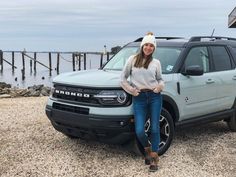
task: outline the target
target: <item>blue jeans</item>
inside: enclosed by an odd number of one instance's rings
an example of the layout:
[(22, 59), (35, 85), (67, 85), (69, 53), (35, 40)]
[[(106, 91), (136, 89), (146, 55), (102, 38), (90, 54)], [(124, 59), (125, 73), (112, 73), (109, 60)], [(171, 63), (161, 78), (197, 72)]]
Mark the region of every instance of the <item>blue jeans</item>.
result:
[(151, 139), (152, 152), (156, 152), (159, 150), (160, 138), (160, 129), (159, 124), (160, 116), (162, 105), (162, 97), (160, 93), (155, 93), (151, 91), (146, 91), (148, 92), (142, 92), (137, 96), (133, 96), (133, 105), (135, 121), (135, 129), (136, 135), (138, 139), (143, 146), (144, 147), (148, 147), (149, 145), (148, 138), (145, 132), (145, 123), (148, 117), (149, 119), (150, 117)]

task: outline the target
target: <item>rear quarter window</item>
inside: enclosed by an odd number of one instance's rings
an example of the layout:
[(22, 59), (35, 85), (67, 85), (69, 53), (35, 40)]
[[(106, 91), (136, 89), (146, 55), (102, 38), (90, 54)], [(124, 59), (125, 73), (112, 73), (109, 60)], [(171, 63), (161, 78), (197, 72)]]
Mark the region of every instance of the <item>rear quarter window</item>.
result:
[(211, 49), (213, 57), (214, 66), (214, 70), (217, 71), (231, 70), (232, 69), (232, 65), (230, 57), (225, 47), (223, 46), (212, 46)]
[(235, 66), (236, 64), (236, 48), (231, 48), (232, 50), (231, 49), (233, 56)]

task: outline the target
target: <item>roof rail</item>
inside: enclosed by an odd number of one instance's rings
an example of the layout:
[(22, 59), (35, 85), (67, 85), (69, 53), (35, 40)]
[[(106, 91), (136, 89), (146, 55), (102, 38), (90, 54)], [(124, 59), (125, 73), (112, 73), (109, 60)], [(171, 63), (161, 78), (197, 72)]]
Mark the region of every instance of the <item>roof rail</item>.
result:
[[(185, 39), (182, 37), (155, 37), (155, 39), (164, 39), (168, 40), (175, 39)], [(137, 39), (133, 42), (141, 42), (143, 38), (144, 37), (141, 37)]]
[(236, 41), (236, 38), (227, 37), (219, 36), (194, 36), (190, 38), (189, 41), (190, 42), (194, 42), (201, 41), (203, 39), (209, 39), (209, 41), (220, 40), (232, 40)]

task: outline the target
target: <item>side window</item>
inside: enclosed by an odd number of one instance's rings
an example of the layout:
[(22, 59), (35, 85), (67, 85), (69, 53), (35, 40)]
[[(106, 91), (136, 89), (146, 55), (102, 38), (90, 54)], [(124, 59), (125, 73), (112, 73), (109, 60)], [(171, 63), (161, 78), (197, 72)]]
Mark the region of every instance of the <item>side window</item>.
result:
[(235, 65), (236, 65), (236, 48), (232, 48), (234, 57), (233, 57)]
[(195, 48), (191, 48), (186, 58), (184, 66), (185, 66), (185, 68), (189, 66), (196, 65), (198, 65), (203, 69), (204, 73), (208, 72), (210, 71), (209, 56), (208, 52), (207, 47), (193, 47)]
[(224, 46), (212, 46), (211, 49), (213, 57), (213, 59), (215, 70), (216, 71), (231, 70), (232, 66), (231, 65), (231, 61), (227, 51), (226, 50)]

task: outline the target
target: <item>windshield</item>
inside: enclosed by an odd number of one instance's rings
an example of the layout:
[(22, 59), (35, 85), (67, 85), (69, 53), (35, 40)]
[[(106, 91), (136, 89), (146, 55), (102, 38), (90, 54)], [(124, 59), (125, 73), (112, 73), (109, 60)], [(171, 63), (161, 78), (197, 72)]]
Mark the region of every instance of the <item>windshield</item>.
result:
[[(157, 47), (157, 50), (155, 50), (153, 57), (156, 58), (160, 60), (162, 68), (162, 73), (165, 74), (171, 73), (174, 66), (176, 62), (181, 51), (181, 49), (180, 48), (170, 47)], [(131, 55), (136, 55), (134, 54), (138, 53), (139, 47), (137, 46), (135, 47), (125, 47), (121, 50), (105, 65), (103, 69), (112, 70), (122, 70), (127, 60)]]

